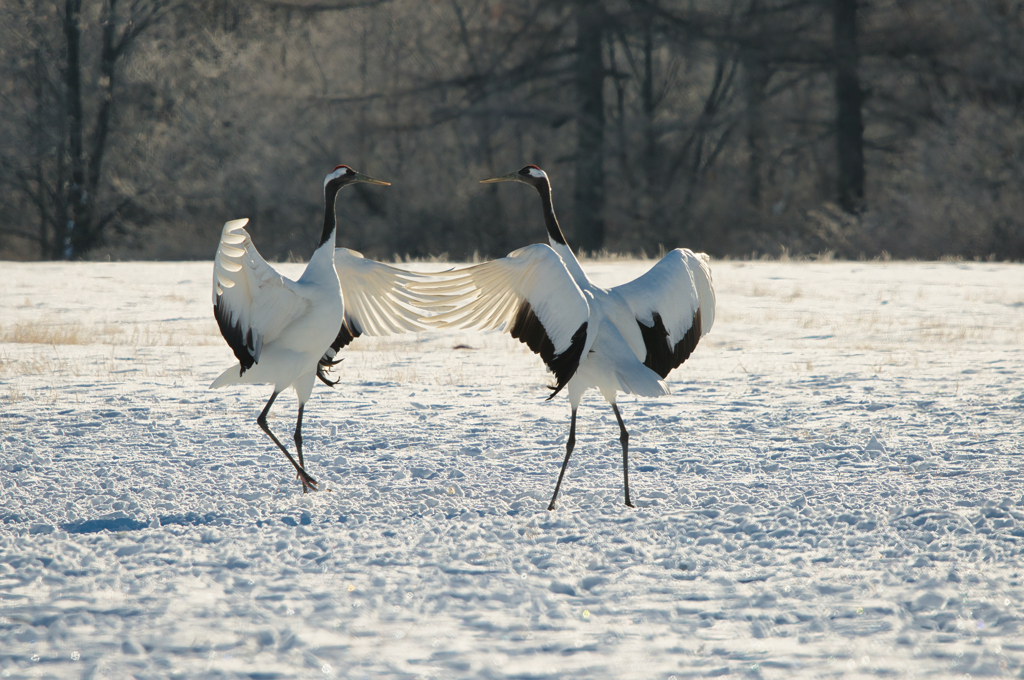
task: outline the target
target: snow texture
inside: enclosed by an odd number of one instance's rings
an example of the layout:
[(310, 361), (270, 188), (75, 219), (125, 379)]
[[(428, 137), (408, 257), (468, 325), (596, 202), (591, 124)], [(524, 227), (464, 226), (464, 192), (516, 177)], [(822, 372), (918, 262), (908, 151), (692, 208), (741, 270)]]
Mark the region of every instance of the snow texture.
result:
[[(124, 678), (616, 678), (1018, 677), (1024, 669), (1024, 488), (1024, 267), (981, 263), (712, 263), (719, 301), (716, 325), (685, 364), (669, 375), (671, 396), (620, 401), (631, 436), (631, 488), (636, 510), (622, 505), (621, 457), (614, 414), (595, 391), (587, 394), (579, 413), (577, 445), (554, 513), (545, 510), (561, 464), (570, 416), (565, 398), (544, 402), (550, 377), (537, 357), (506, 335), (460, 331), (357, 340), (342, 352), (338, 388), (315, 387), (304, 421), (306, 461), (324, 491), (304, 496), (291, 467), (254, 422), (272, 388), (241, 386), (214, 392), (206, 386), (235, 359), (218, 334), (209, 302), (210, 263), (2, 264), (0, 300), (0, 676)], [(639, 276), (651, 262), (585, 263), (599, 283), (610, 285)], [(290, 392), (276, 403), (270, 424), (290, 445), (296, 406)]]

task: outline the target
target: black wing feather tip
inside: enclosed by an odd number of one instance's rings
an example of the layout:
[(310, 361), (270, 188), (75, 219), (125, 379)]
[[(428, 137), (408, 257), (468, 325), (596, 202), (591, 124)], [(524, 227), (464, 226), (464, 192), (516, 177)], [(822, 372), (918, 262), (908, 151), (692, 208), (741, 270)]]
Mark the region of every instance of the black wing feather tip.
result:
[(326, 370), (331, 366), (335, 365), (341, 361), (330, 362), (329, 364), (320, 363), (317, 368), (316, 373), (317, 377), (327, 386), (333, 388), (340, 382), (340, 378), (336, 380), (331, 380), (327, 377)]
[(214, 314), (223, 337), (239, 361), (240, 367), (240, 376), (256, 363), (250, 351), (253, 344), (251, 329), (247, 329), (248, 333), (244, 334), (241, 327), (241, 320), (232, 324), (228, 310), (220, 305), (220, 296), (214, 306)]
[(337, 353), (342, 348), (348, 345), (355, 339), (361, 336), (362, 332), (353, 321), (346, 316), (342, 323), (338, 334), (330, 347)]
[(554, 391), (548, 398), (549, 400), (559, 393), (574, 375), (579, 365), (583, 349), (586, 342), (588, 322), (584, 322), (573, 335), (569, 348), (560, 353), (556, 354), (554, 346), (546, 330), (528, 302), (524, 301), (520, 306), (509, 331), (511, 336), (526, 344), (534, 352), (540, 355), (545, 364), (555, 375), (557, 385), (549, 387)]
[(647, 356), (643, 364), (663, 378), (670, 372), (688, 359), (696, 347), (701, 337), (702, 325), (700, 309), (698, 308), (693, 317), (693, 323), (682, 339), (673, 347), (669, 345), (668, 338), (669, 334), (659, 313), (655, 312), (652, 316), (652, 325), (648, 326), (638, 321), (644, 343), (647, 349)]
[(352, 321), (346, 317), (343, 321), (338, 334), (329, 348), (334, 350), (334, 355), (329, 357), (327, 353), (319, 360), (317, 370), (317, 377), (326, 385), (333, 387), (339, 383), (341, 379), (332, 381), (326, 375), (326, 371), (341, 362), (344, 359), (334, 359), (340, 349), (348, 345), (356, 338), (362, 335), (362, 331), (358, 329), (357, 325)]

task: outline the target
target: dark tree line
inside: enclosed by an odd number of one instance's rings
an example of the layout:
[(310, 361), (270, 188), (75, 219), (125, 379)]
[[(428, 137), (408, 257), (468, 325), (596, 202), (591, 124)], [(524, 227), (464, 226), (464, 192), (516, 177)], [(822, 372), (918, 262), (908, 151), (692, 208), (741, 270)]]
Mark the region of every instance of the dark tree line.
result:
[(377, 257), (498, 255), (542, 237), (540, 220), (528, 193), (479, 186), (475, 180), (535, 163), (547, 169), (571, 244), (581, 249), (644, 252), (685, 245), (722, 255), (832, 252), (844, 256), (1024, 258), (1024, 3), (1011, 0), (569, 0), (270, 0), (250, 3), (182, 0), (0, 1), (0, 258), (207, 258), (225, 219), (246, 216), (268, 257), (307, 256), (324, 173), (340, 161), (395, 183), (386, 193), (352, 190), (339, 201), (343, 243)]

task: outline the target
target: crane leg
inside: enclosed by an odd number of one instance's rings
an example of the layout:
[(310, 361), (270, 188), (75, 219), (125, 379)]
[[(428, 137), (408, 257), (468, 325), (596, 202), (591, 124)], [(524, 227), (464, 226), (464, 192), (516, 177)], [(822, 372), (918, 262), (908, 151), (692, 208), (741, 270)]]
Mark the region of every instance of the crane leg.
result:
[[(300, 404), (298, 408), (298, 414), (295, 432), (294, 435), (294, 440), (298, 456), (299, 465), (304, 469), (304, 460), (302, 446), (303, 441), (301, 433), (301, 429), (304, 404)], [(301, 480), (301, 475), (297, 473), (297, 478)]]
[(623, 458), (623, 468), (625, 495), (625, 505), (629, 507), (635, 507), (631, 502), (629, 490), (628, 469), (628, 447), (629, 435), (627, 431), (617, 405), (613, 403), (612, 407), (620, 428), (620, 441), (622, 446)]
[(575, 444), (575, 434), (577, 409), (573, 407), (572, 411), (570, 431), (566, 447), (566, 453), (551, 501), (547, 509), (550, 511), (554, 509), (557, 496), (559, 492), (560, 486)]
[(270, 398), (257, 420), (258, 425), (272, 440), (285, 455), (295, 468), (302, 482), (304, 492), (310, 488), (315, 491), (318, 482), (306, 473), (304, 469), (287, 450), (270, 429), (266, 419), (270, 409), (279, 394), (280, 393), (275, 391)]

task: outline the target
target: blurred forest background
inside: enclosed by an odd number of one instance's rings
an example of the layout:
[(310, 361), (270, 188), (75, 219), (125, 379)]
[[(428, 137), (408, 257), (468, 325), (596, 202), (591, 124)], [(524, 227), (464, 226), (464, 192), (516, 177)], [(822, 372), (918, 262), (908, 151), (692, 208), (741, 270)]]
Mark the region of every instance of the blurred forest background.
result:
[(339, 195), (339, 243), (377, 258), (497, 256), (545, 237), (537, 195), (524, 186), (477, 184), (483, 178), (538, 164), (552, 177), (555, 206), (571, 245), (581, 250), (655, 254), (678, 245), (734, 257), (823, 253), (841, 257), (1024, 259), (1024, 2), (1015, 0), (170, 0), (0, 0), (0, 259), (209, 259), (225, 220), (248, 216), (256, 244), (268, 259), (308, 258), (319, 232), (323, 177), (339, 162), (394, 183), (388, 188), (357, 185)]

